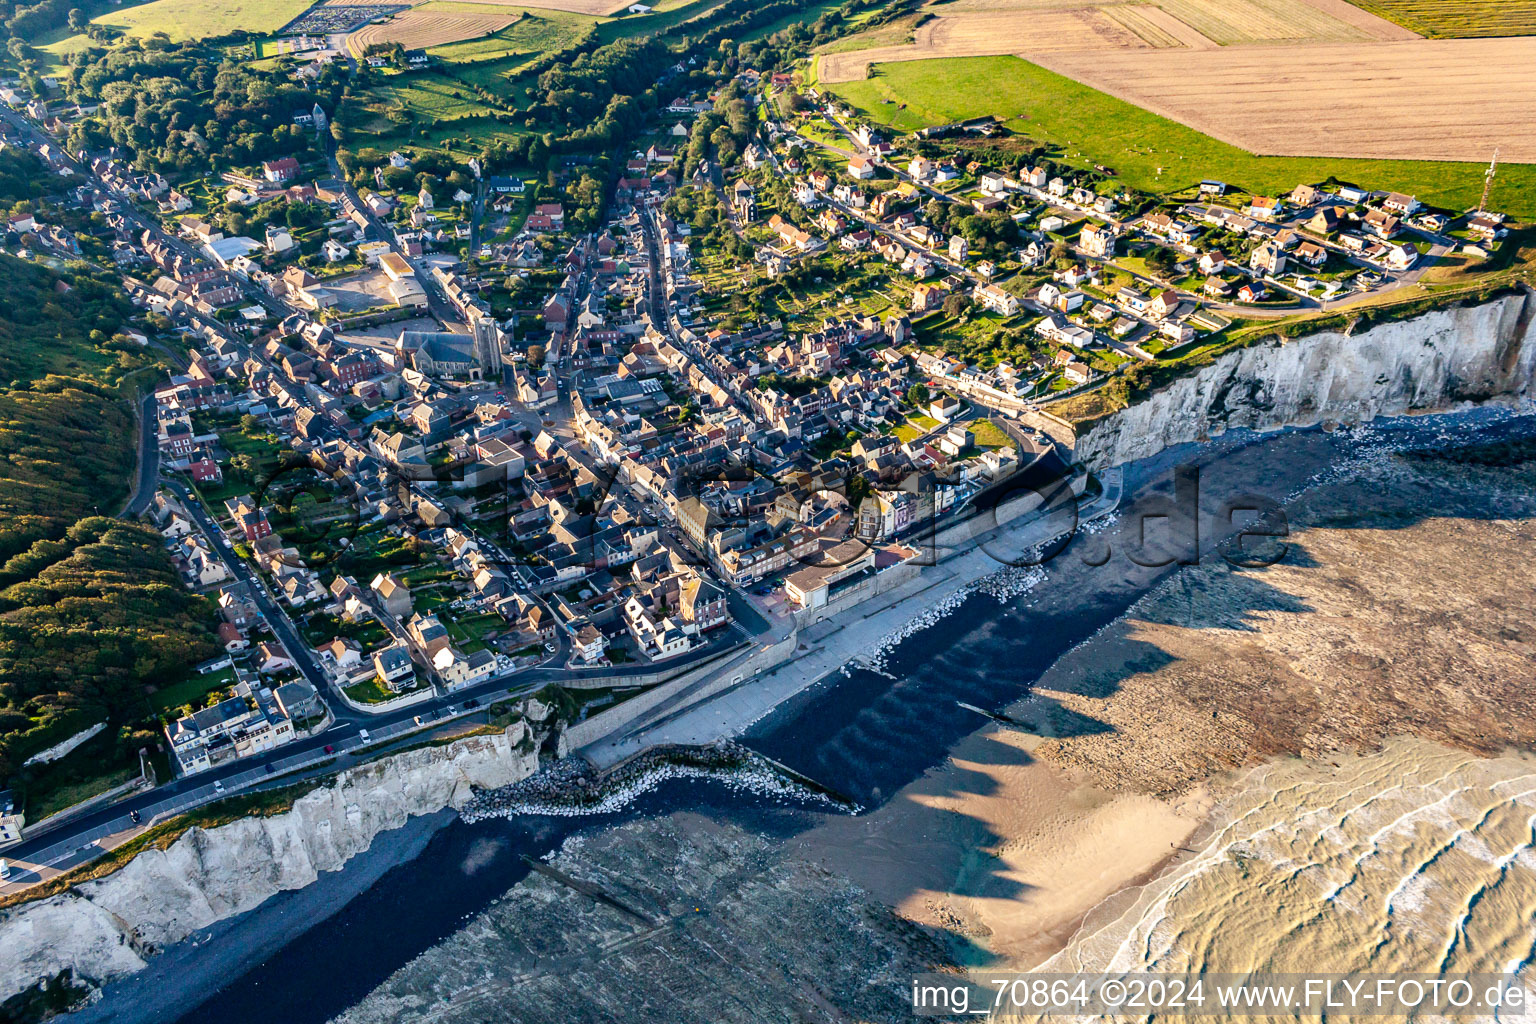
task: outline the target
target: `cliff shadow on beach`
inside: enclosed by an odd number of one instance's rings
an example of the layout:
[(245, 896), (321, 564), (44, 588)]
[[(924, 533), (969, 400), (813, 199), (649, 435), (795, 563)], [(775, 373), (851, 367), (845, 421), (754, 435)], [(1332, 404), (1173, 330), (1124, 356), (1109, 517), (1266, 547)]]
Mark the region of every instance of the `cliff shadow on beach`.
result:
[[(794, 734), (765, 730), (750, 741), (865, 800), (883, 822), (837, 823), (817, 851), (890, 903), (948, 933), (960, 963), (997, 964), (985, 918), (956, 908), (1041, 900), (1019, 867), (1019, 848), (1053, 833), (1056, 825), (1010, 818), (1002, 803), (1023, 800), (1018, 784), (1040, 760), (1078, 782), (1060, 797), (1100, 809), (1131, 793), (1173, 807), (1207, 781), (1281, 755), (1323, 756), (1373, 749), (1392, 734), (1409, 733), (1482, 754), (1536, 741), (1523, 714), (1532, 678), (1520, 652), (1536, 638), (1536, 626), (1524, 613), (1531, 585), (1522, 561), (1536, 553), (1529, 521), (1536, 512), (1533, 424), (1526, 419), (1503, 422), (1447, 439), (1426, 423), (1427, 443), (1408, 435), (1384, 445), (1371, 428), (1338, 439), (1316, 431), (1310, 443), (1352, 444), (1358, 450), (1340, 473), (1309, 474), (1298, 488), (1263, 444), (1219, 461), (1218, 470), (1244, 465), (1225, 482), (1258, 485), (1268, 476), (1291, 518), (1283, 556), (1272, 565), (1236, 565), (1215, 553), (1190, 566), (1126, 567), (1109, 574), (1085, 564), (1076, 547), (1115, 548), (1137, 524), (1134, 501), (1104, 537), (1080, 537), (1049, 565), (1050, 581), (1009, 607), (973, 596), (946, 620), (906, 641), (878, 673), (856, 669), (794, 710)], [(1126, 834), (1125, 883), (1146, 879), (1184, 847), (1174, 815), (1140, 804), (1114, 812), (1156, 838)], [(1488, 657), (1502, 657), (1508, 672), (1486, 672)]]

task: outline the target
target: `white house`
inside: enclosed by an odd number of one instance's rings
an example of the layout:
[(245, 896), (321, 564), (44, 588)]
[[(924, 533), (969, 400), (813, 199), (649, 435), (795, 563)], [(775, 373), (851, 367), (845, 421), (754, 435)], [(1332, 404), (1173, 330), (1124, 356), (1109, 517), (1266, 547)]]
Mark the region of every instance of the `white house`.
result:
[(496, 657), (491, 651), (483, 650), (467, 655), (451, 646), (440, 648), (433, 657), (433, 666), (446, 686), (452, 689), (472, 685), (489, 679), (496, 671)]
[(1020, 303), (1017, 297), (1005, 290), (1001, 285), (994, 284), (976, 285), (972, 292), (973, 298), (988, 310), (1003, 316), (1014, 316), (1020, 311)]
[(284, 229), (274, 225), (270, 225), (266, 228), (265, 237), (265, 247), (274, 254), (280, 253), (292, 248), (294, 243), (290, 233)]

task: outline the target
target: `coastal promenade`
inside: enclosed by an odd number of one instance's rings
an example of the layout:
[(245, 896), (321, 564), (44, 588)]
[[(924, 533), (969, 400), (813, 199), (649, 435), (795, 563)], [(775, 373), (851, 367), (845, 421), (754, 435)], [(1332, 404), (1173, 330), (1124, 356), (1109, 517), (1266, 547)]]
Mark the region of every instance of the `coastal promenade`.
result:
[[(1021, 563), (1026, 552), (1049, 545), (1069, 529), (1058, 509), (1055, 513), (1031, 513), (957, 546), (939, 544), (937, 564), (923, 567), (915, 577), (887, 592), (863, 601), (799, 631), (796, 646), (774, 668), (739, 679), (735, 662), (725, 665), (603, 737), (578, 748), (576, 752), (599, 768), (607, 768), (655, 744), (703, 744), (738, 735), (785, 702), (860, 656), (878, 649), (887, 638), (901, 634), (915, 619), (955, 598), (987, 577)], [(1079, 507), (1079, 525), (1102, 519), (1117, 509), (1123, 492), (1119, 470), (1108, 472), (1101, 493)]]

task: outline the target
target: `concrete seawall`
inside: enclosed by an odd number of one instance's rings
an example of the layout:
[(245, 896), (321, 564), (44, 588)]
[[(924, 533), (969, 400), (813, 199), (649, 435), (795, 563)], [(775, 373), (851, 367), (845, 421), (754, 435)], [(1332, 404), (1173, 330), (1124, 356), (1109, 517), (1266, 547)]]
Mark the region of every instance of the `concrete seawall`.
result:
[(693, 703), (706, 699), (758, 673), (769, 670), (792, 657), (798, 642), (797, 628), (778, 644), (757, 645), (722, 662), (707, 663), (633, 697), (621, 704), (567, 728), (559, 738), (559, 755), (565, 756), (608, 737), (658, 709), (685, 696)]
[[(942, 529), (931, 538), (934, 564), (906, 563), (890, 567), (822, 608), (796, 613), (792, 632), (777, 644), (759, 646), (731, 660), (691, 672), (565, 730), (560, 742), (560, 755), (577, 754), (606, 768), (656, 743), (698, 743), (738, 734), (746, 725), (841, 666), (911, 618), (925, 605), (946, 599), (1002, 567), (999, 556), (1013, 557), (1027, 548), (1050, 542), (1061, 530), (1059, 523), (1025, 518), (1042, 504), (1039, 495), (1026, 493), (996, 508)], [(1113, 508), (1113, 502), (1084, 509), (1084, 517), (1106, 514)], [(1074, 480), (1074, 493), (1081, 494), (1086, 478)]]
[[(1476, 306), (1433, 311), (1413, 320), (1383, 324), (1353, 336), (1331, 331), (1235, 351), (1107, 419), (1077, 439), (1076, 460), (1104, 476), (1116, 467), (1236, 427), (1261, 430), (1443, 410), (1459, 404), (1527, 394), (1536, 368), (1536, 346), (1524, 344), (1535, 298), (1525, 292)], [(726, 694), (733, 708), (712, 713), (722, 736), (736, 733), (751, 717), (810, 684), (858, 652), (872, 618), (891, 621), (916, 612), (898, 606), (919, 597), (926, 603), (943, 599), (987, 571), (978, 548), (1036, 533), (1033, 543), (1049, 543), (1054, 531), (1038, 519), (1026, 519), (1043, 504), (1039, 495), (1028, 492), (922, 539), (925, 566), (909, 564), (850, 588), (827, 607), (797, 614), (793, 634), (780, 644), (758, 649), (720, 668), (697, 670), (569, 729), (561, 748), (607, 765), (653, 742), (694, 742), (706, 737), (704, 701)], [(1118, 486), (1109, 507), (1090, 506), (1094, 515), (1106, 514), (1118, 500)], [(1073, 480), (1073, 490), (1081, 496), (1086, 477)], [(692, 711), (693, 729), (676, 724)], [(744, 689), (762, 689), (748, 699)]]

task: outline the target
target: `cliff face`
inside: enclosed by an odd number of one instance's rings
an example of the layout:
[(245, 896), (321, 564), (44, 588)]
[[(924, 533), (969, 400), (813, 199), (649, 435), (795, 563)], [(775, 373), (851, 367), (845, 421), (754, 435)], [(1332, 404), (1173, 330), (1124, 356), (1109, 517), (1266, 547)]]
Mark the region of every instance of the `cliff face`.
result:
[(1527, 393), (1536, 367), (1536, 339), (1527, 345), (1528, 305), (1536, 309), (1536, 298), (1517, 294), (1478, 306), (1430, 312), (1413, 320), (1383, 324), (1355, 334), (1321, 333), (1236, 351), (1100, 423), (1078, 438), (1075, 459), (1096, 470), (1150, 456), (1168, 447), (1219, 434), (1230, 428), (1265, 430), (1440, 410), (1465, 402)]
[(198, 930), (256, 907), (274, 893), (308, 886), (323, 871), (333, 871), (370, 846), (376, 834), (405, 825), (407, 818), (465, 804), (474, 788), (493, 789), (517, 782), (537, 770), (537, 754), (518, 751), (527, 727), (520, 721), (501, 734), (468, 738), (443, 747), (422, 748), (343, 772), (330, 785), (301, 796), (289, 811), (267, 818), (246, 818), (211, 829), (192, 828), (164, 850), (146, 850), (113, 875), (79, 885), (67, 893), (0, 912), (0, 1000), (69, 968), (77, 981), (96, 986), (143, 967), (148, 957)]

